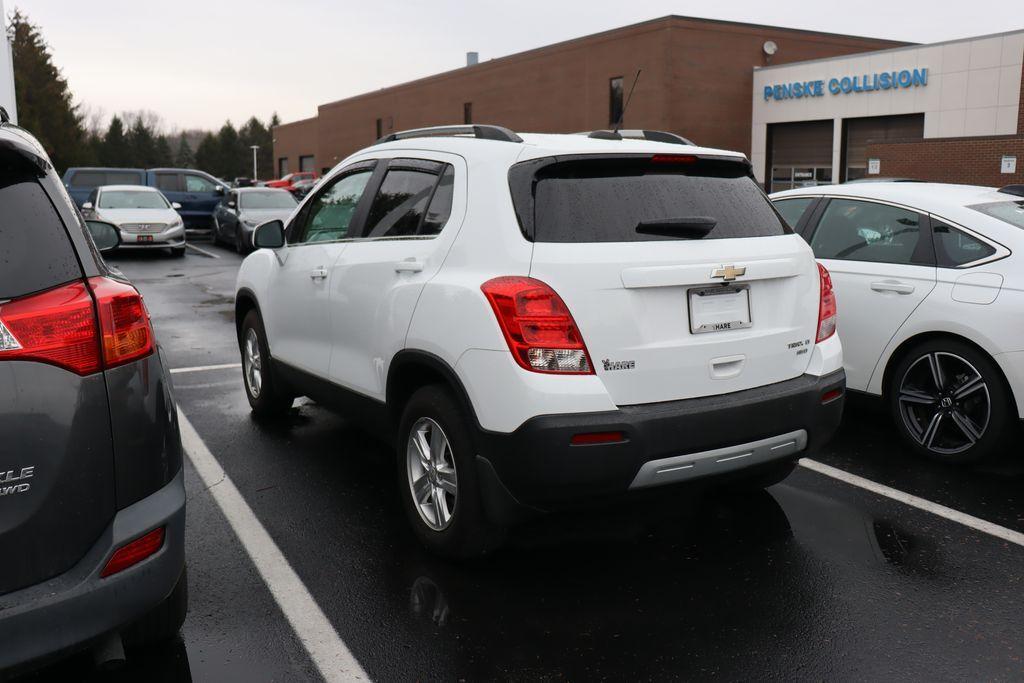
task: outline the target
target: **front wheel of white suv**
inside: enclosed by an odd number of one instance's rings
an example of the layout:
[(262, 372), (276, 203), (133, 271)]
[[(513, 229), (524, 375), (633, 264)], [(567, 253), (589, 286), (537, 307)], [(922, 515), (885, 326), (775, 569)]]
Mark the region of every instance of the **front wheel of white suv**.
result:
[(258, 418), (271, 418), (283, 415), (290, 409), (295, 398), (283, 388), (278, 385), (272, 371), (270, 353), (262, 320), (257, 310), (250, 310), (243, 320), (239, 341), (242, 360), (243, 379), (247, 397), (254, 415)]
[(402, 505), (418, 539), (430, 552), (455, 559), (481, 555), (498, 546), (503, 538), (502, 530), (488, 523), (482, 507), (475, 463), (475, 453), (467, 416), (447, 389), (437, 384), (418, 389), (406, 404), (401, 421), (397, 446), (397, 471)]

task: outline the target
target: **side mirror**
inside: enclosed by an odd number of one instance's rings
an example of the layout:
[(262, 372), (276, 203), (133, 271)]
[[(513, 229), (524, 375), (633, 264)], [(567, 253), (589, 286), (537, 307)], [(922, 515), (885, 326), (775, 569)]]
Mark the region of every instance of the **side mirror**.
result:
[(261, 224), (257, 226), (253, 234), (253, 244), (256, 249), (264, 248), (275, 249), (283, 247), (285, 243), (285, 230), (284, 223), (280, 220), (273, 220)]
[(82, 208), (83, 211), (87, 211), (95, 209), (94, 208), (94, 206), (92, 202), (83, 202)]
[(227, 204), (228, 207), (232, 209), (236, 208), (236, 202), (234, 201), (228, 201)]
[(100, 221), (87, 220), (86, 223), (93, 241), (100, 252), (107, 252), (119, 246), (121, 242), (120, 231), (112, 224)]
[(182, 206), (180, 203), (176, 202), (172, 202), (171, 205), (172, 209), (177, 210), (181, 210)]
[(215, 189), (215, 193), (219, 196), (223, 196), (224, 195), (226, 190), (224, 186), (218, 185)]

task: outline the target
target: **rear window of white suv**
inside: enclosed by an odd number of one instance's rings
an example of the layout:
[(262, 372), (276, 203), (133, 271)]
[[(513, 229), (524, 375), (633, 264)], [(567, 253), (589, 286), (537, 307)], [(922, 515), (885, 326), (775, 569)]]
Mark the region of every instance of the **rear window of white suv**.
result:
[(626, 156), (527, 162), (512, 168), (510, 180), (518, 217), (527, 237), (537, 242), (582, 243), (694, 239), (721, 239), (783, 235), (792, 232), (753, 179), (745, 162), (683, 155), (657, 155), (640, 157)]

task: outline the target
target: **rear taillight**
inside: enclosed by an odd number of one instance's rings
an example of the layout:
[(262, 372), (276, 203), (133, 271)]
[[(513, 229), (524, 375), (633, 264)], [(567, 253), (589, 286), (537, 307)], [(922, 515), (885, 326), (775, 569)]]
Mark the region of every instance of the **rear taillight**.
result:
[(0, 305), (0, 360), (24, 360), (52, 364), (82, 375), (91, 374), (99, 370), (101, 366), (93, 301), (84, 282), (77, 282)]
[(105, 368), (111, 368), (148, 355), (153, 349), (153, 334), (141, 296), (132, 286), (102, 277), (95, 277), (86, 282), (76, 282), (0, 305), (0, 361), (21, 360), (48, 363), (84, 376)]
[(491, 305), (514, 358), (524, 369), (546, 373), (593, 374), (592, 365), (581, 334), (568, 309), (557, 293), (544, 283), (531, 277), (497, 277), (480, 286)]
[(104, 278), (93, 278), (89, 281), (96, 298), (102, 337), (102, 347), (104, 363), (107, 368), (115, 367), (149, 355), (153, 349), (153, 335), (148, 314), (141, 296), (135, 288), (128, 284)]
[(818, 267), (820, 279), (820, 299), (817, 337), (816, 341), (821, 342), (832, 336), (836, 330), (836, 323), (837, 307), (831, 277), (827, 269), (819, 263)]

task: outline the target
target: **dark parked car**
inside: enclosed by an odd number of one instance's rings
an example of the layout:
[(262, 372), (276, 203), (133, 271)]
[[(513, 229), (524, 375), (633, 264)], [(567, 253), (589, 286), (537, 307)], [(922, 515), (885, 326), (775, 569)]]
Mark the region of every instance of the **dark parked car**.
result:
[(287, 190), (265, 187), (236, 188), (229, 191), (214, 213), (214, 242), (232, 245), (241, 254), (246, 254), (252, 251), (252, 233), (259, 224), (272, 220), (286, 221), (297, 205), (296, 199)]
[(174, 638), (186, 614), (187, 586), (184, 558), (185, 497), (180, 439), (171, 385), (142, 297), (133, 286), (105, 264), (98, 251), (118, 246), (119, 234), (110, 223), (85, 223), (71, 202), (42, 147), (26, 131), (0, 123), (0, 517), (0, 676), (80, 648), (141, 644)]
[(198, 232), (208, 232), (212, 227), (212, 214), (227, 190), (224, 182), (204, 172), (191, 169), (157, 168), (153, 169), (70, 168), (64, 173), (63, 181), (74, 202), (80, 209), (95, 188), (106, 185), (144, 185), (160, 189), (170, 202), (180, 204), (179, 214), (183, 217), (187, 231)]

